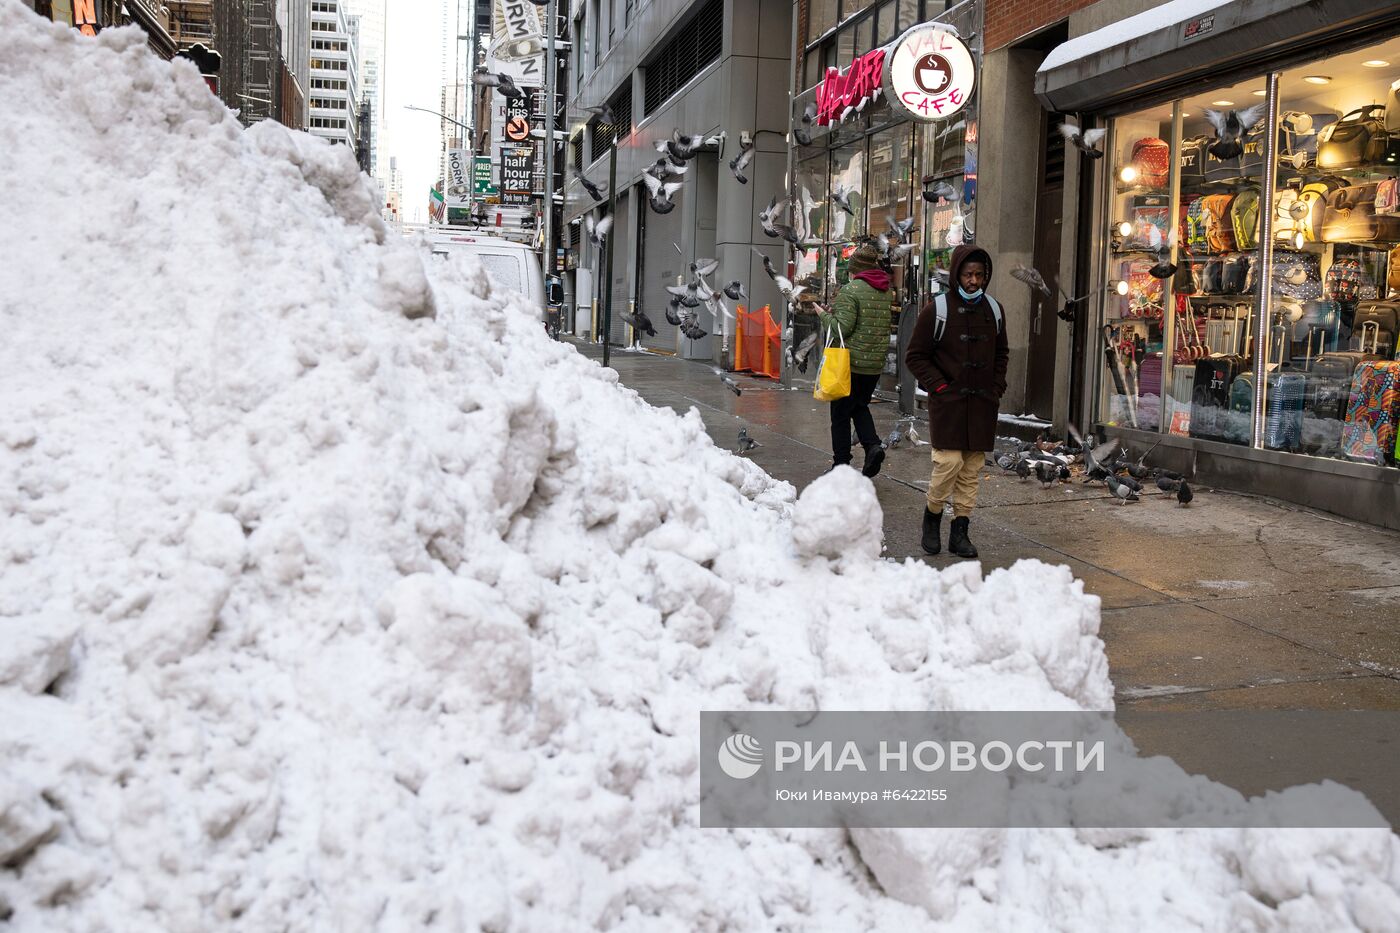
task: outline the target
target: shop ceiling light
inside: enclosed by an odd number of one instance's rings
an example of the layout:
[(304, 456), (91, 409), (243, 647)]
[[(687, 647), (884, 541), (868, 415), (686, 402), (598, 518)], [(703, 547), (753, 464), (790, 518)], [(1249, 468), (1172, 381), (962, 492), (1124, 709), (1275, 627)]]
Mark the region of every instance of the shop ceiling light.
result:
[(1212, 106), (1233, 106), (1235, 102), (1228, 100), (1220, 99), (1222, 100), (1216, 100), (1211, 102)]
[(1362, 62), (1363, 67), (1376, 68), (1388, 67), (1391, 63), (1388, 61), (1376, 59)]
[(1138, 174), (1137, 170), (1133, 165), (1123, 166), (1120, 172), (1120, 179), (1125, 183), (1131, 184), (1136, 181)]
[(1330, 76), (1313, 75), (1303, 77), (1303, 81), (1317, 85), (1326, 85), (1332, 80)]
[(1267, 95), (1267, 89), (1260, 89), (1252, 92), (1254, 96), (1263, 97)]

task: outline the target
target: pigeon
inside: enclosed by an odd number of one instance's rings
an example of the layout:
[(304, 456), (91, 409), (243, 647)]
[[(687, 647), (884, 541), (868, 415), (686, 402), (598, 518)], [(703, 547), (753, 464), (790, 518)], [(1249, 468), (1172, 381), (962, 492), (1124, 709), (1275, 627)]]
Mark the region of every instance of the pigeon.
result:
[(1015, 473), (1023, 481), (1031, 476), (1031, 467), (1029, 461), (1020, 458), (1015, 465)]
[(1069, 122), (1059, 124), (1059, 130), (1066, 140), (1087, 156), (1094, 159), (1102, 158), (1103, 152), (1096, 147), (1106, 135), (1106, 129), (1094, 129), (1082, 132), (1077, 124)]
[[(1067, 427), (1071, 437), (1081, 446), (1086, 473), (1099, 472), (1107, 474), (1108, 470), (1103, 464), (1116, 448), (1117, 440), (1110, 440), (1096, 448), (1092, 448), (1087, 440), (1083, 438), (1074, 424), (1070, 423)], [(1101, 478), (1096, 475), (1095, 479)]]
[(780, 275), (774, 267), (771, 261), (766, 255), (759, 253), (756, 248), (750, 247), (762, 259), (765, 272), (775, 284), (780, 292), (790, 302), (796, 302), (805, 289), (801, 286), (794, 286), (792, 282), (784, 276)]
[(1054, 485), (1059, 477), (1060, 467), (1048, 461), (1038, 461), (1035, 465), (1035, 473), (1043, 488), (1049, 488)]
[(808, 102), (793, 129), (793, 136), (800, 145), (810, 146), (812, 142), (811, 129), (817, 115), (817, 107), (815, 103)]
[(1040, 272), (1036, 269), (1024, 266), (1018, 262), (1011, 271), (1012, 276), (1026, 284), (1033, 290), (1041, 291), (1045, 296), (1050, 297), (1052, 293)]
[(742, 148), (736, 156), (727, 163), (731, 172), (740, 184), (747, 184), (749, 179), (744, 173), (754, 158), (755, 146), (751, 145)]
[(1188, 506), (1194, 497), (1191, 489), (1188, 483), (1182, 479), (1177, 490), (1177, 501), (1180, 506)]
[(1146, 466), (1146, 459), (1161, 442), (1156, 442), (1133, 464), (1128, 465), (1127, 470), (1130, 476), (1138, 480), (1144, 480), (1152, 477), (1153, 471)]
[(1017, 459), (1010, 454), (1004, 454), (996, 458), (996, 465), (1005, 472), (1013, 472)]
[(773, 238), (782, 238), (796, 245), (801, 245), (801, 239), (793, 227), (789, 225), (778, 223), (777, 220), (787, 208), (787, 200), (774, 196), (771, 200), (767, 208), (759, 212), (758, 218), (764, 234)]
[(701, 299), (698, 293), (698, 283), (692, 282), (685, 285), (674, 285), (666, 286), (665, 290), (672, 295), (675, 302), (687, 308), (697, 308), (701, 303)]
[(747, 300), (748, 296), (741, 282), (736, 279), (723, 286), (722, 291), (725, 296), (735, 301)]
[(838, 183), (832, 192), (831, 197), (834, 203), (840, 208), (848, 214), (854, 216), (855, 213), (849, 201), (849, 196), (855, 192), (853, 188), (842, 183)]
[(684, 175), (688, 171), (689, 165), (683, 162), (678, 164), (666, 157), (658, 159), (644, 170), (644, 174), (650, 174), (660, 180), (665, 181), (670, 175)]
[(810, 359), (811, 354), (817, 343), (820, 331), (814, 330), (795, 348), (789, 347), (788, 353), (790, 365), (795, 365), (799, 372), (805, 373)]
[(680, 326), (682, 322), (682, 315), (680, 311), (681, 306), (678, 299), (674, 298), (668, 304), (665, 313), (665, 318), (668, 324), (675, 326)]
[(642, 179), (648, 190), (650, 206), (655, 213), (666, 214), (672, 211), (675, 206), (672, 196), (683, 187), (683, 182), (665, 182), (648, 173), (642, 173)]
[(1129, 486), (1124, 483), (1119, 481), (1114, 475), (1108, 473), (1106, 480), (1111, 494), (1118, 499), (1120, 505), (1125, 502), (1138, 501), (1139, 497)]
[(1181, 483), (1180, 479), (1173, 479), (1166, 476), (1162, 476), (1156, 479), (1156, 487), (1166, 495), (1168, 495), (1176, 493)]
[(509, 75), (489, 72), (484, 67), (472, 74), (471, 83), (478, 86), (494, 87), (508, 100), (522, 99), (525, 95), (523, 91), (517, 86)]
[(1165, 243), (1161, 248), (1154, 253), (1156, 260), (1152, 266), (1147, 270), (1149, 275), (1156, 279), (1163, 280), (1173, 277), (1178, 270), (1178, 265), (1170, 261), (1170, 247)]
[(613, 221), (612, 215), (605, 216), (595, 223), (591, 214), (585, 217), (585, 227), (588, 240), (598, 249), (602, 249), (607, 235), (611, 228)]
[(1216, 131), (1216, 140), (1209, 145), (1208, 151), (1220, 159), (1225, 160), (1239, 156), (1243, 151), (1243, 137), (1264, 117), (1267, 105), (1262, 103), (1246, 109), (1223, 111), (1206, 109), (1203, 114)]
[[(674, 130), (670, 140), (659, 140), (654, 144), (656, 149), (682, 162), (688, 162), (708, 141), (703, 134), (683, 134), (678, 130)], [(719, 138), (713, 137), (708, 142), (713, 142)]]
[(1160, 468), (1153, 468), (1152, 475), (1161, 478), (1165, 478), (1177, 483), (1182, 481), (1183, 477), (1180, 473)]
[(888, 449), (894, 449), (911, 433), (915, 420), (913, 416), (908, 416), (898, 420), (886, 440), (884, 446)]
[(901, 221), (897, 221), (891, 216), (887, 216), (887, 223), (893, 233), (898, 237), (901, 242), (907, 241), (915, 221), (915, 218), (911, 216)]
[(740, 454), (748, 452), (761, 446), (763, 446), (749, 436), (745, 426), (739, 429), (735, 453)]
[(689, 264), (689, 269), (692, 274), (699, 277), (708, 276), (714, 273), (717, 269), (719, 264), (717, 259), (710, 258), (699, 258)]
[(1062, 481), (1069, 481), (1071, 477), (1071, 473), (1068, 465), (1062, 463), (1058, 468), (1058, 479)]
[(1113, 475), (1113, 478), (1119, 483), (1127, 487), (1135, 493), (1140, 493), (1142, 488), (1140, 483), (1135, 479), (1130, 476), (1125, 476)]
[(606, 185), (598, 185), (592, 182), (584, 175), (575, 168), (572, 173), (592, 199), (596, 201), (601, 201), (607, 197), (606, 190)]
[(924, 200), (934, 204), (943, 201), (952, 201), (957, 197), (957, 193), (953, 186), (946, 181), (938, 181), (936, 182), (926, 182), (923, 188), (922, 193)]
[(593, 124), (599, 124), (611, 126), (617, 124), (617, 120), (609, 104), (605, 103), (600, 106), (594, 107), (583, 107), (582, 110), (591, 114), (586, 123)]
[(644, 311), (638, 308), (631, 313), (622, 312), (620, 316), (624, 322), (632, 326), (637, 333), (656, 338), (657, 333), (652, 323)]
[(718, 376), (721, 382), (731, 391), (737, 396), (742, 396), (742, 389), (735, 380), (724, 371), (717, 367), (711, 367), (713, 373)]

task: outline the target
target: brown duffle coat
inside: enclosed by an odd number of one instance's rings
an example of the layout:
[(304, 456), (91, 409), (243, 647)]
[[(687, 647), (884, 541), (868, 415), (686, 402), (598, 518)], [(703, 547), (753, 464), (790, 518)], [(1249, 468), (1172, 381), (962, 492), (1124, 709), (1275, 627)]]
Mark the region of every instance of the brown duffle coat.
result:
[(951, 266), (947, 322), (941, 339), (935, 343), (936, 311), (932, 300), (921, 309), (904, 360), (926, 392), (931, 442), (934, 448), (969, 451), (991, 451), (994, 446), (1000, 397), (1005, 393), (1009, 350), (1006, 334), (1005, 306), (1000, 330), (986, 300), (968, 305), (957, 291), (958, 274), (962, 264), (972, 258), (985, 263), (990, 283), (992, 268), (990, 256), (981, 248), (965, 245), (954, 250)]

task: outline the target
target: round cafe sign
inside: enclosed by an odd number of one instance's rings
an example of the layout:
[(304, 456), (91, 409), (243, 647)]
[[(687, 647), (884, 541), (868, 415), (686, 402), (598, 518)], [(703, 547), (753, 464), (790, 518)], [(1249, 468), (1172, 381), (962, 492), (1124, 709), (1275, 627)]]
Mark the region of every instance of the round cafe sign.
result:
[(895, 42), (885, 62), (883, 82), (884, 95), (891, 105), (905, 110), (911, 119), (924, 122), (946, 119), (962, 110), (971, 96), (976, 81), (976, 66), (971, 51), (950, 29), (940, 24), (924, 24), (910, 29)]

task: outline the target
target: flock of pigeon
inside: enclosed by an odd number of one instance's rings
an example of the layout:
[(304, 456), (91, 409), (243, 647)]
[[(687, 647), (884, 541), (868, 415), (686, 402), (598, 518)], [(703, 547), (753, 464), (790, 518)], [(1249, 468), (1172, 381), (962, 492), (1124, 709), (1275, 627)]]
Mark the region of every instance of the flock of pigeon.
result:
[(1119, 443), (1114, 439), (1094, 447), (1070, 424), (1069, 431), (1074, 444), (1056, 443), (1043, 439), (1032, 442), (1018, 442), (1013, 449), (996, 457), (995, 463), (1003, 472), (1016, 475), (1025, 481), (1033, 476), (1047, 489), (1072, 479), (1071, 464), (1082, 464), (1083, 484), (1103, 482), (1119, 504), (1139, 501), (1146, 482), (1152, 481), (1163, 496), (1176, 498), (1179, 505), (1188, 506), (1195, 496), (1188, 482), (1181, 474), (1161, 468), (1148, 467), (1146, 461), (1156, 444), (1135, 462), (1120, 454), (1114, 459)]

